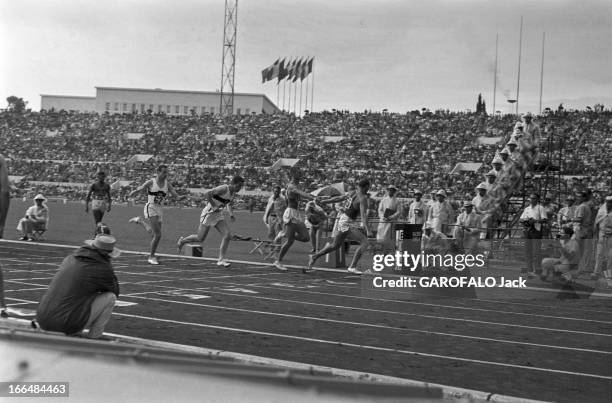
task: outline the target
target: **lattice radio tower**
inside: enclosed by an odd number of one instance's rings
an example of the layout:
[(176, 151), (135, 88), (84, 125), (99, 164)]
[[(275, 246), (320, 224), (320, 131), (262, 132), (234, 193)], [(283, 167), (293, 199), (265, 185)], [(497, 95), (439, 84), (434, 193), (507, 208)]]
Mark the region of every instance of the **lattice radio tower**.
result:
[(229, 1), (225, 0), (225, 12), (224, 25), (223, 44), (222, 67), (220, 94), (220, 113), (223, 115), (232, 115), (234, 107), (234, 82), (235, 66), (236, 44), (237, 20), (238, 0)]

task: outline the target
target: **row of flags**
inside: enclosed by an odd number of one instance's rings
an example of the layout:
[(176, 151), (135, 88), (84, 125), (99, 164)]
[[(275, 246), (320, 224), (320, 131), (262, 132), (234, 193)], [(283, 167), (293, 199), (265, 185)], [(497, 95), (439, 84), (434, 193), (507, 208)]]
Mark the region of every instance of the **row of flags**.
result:
[(313, 72), (313, 65), (314, 57), (312, 58), (302, 58), (291, 60), (286, 60), (288, 58), (278, 59), (270, 66), (262, 70), (262, 83), (276, 79), (278, 83), (284, 79), (294, 82), (299, 79), (304, 80), (309, 74)]

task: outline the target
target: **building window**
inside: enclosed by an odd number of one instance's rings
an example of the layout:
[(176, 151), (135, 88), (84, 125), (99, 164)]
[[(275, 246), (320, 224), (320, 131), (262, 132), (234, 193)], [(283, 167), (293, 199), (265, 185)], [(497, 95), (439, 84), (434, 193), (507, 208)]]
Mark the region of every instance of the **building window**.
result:
[(172, 106), (168, 105), (166, 107), (166, 113), (169, 114), (171, 113), (171, 107)]
[(149, 109), (152, 113), (154, 110), (154, 105), (150, 104), (149, 107)]
[(162, 105), (158, 105), (158, 113), (162, 113), (163, 111), (163, 107)]
[(175, 105), (175, 113), (178, 114), (180, 113), (180, 107), (179, 105)]
[(186, 115), (189, 114), (189, 108), (188, 106), (184, 106), (183, 109), (184, 112), (182, 112)]
[(110, 104), (111, 103), (107, 102), (105, 104), (105, 111), (110, 111)]
[(206, 113), (206, 108), (207, 107), (203, 106), (201, 108), (201, 113), (204, 114)]
[(123, 103), (123, 112), (127, 112), (128, 108), (127, 110), (128, 106), (127, 108), (127, 103)]
[(237, 108), (236, 110), (236, 114), (239, 115), (241, 115), (241, 108)]
[(210, 109), (210, 113), (213, 114), (215, 113), (215, 107), (211, 107)]
[(114, 104), (114, 111), (119, 111), (119, 104), (120, 103), (116, 102)]
[(245, 114), (248, 114), (246, 115), (250, 114), (250, 109), (248, 108), (245, 109)]
[(136, 104), (134, 103), (133, 102), (131, 110), (132, 112), (136, 112)]
[(143, 113), (145, 112), (145, 104), (141, 104), (140, 107), (140, 112)]

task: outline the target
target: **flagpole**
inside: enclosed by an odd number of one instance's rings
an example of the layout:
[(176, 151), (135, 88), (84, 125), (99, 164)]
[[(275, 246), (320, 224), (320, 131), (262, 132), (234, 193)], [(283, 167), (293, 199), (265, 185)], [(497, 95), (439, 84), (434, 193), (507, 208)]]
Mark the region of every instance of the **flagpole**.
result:
[(311, 107), (310, 111), (312, 112), (314, 111), (313, 107), (314, 93), (314, 71), (315, 71), (314, 67), (315, 63), (314, 64), (315, 59), (313, 56), (313, 66), (312, 73), (311, 92)]
[(516, 114), (518, 117), (519, 111), (519, 101), (520, 79), (521, 58), (522, 44), (523, 22), (523, 16), (521, 16), (520, 32), (519, 43), (518, 67), (517, 83), (516, 104)]
[(285, 110), (285, 103), (286, 87), (286, 80), (284, 80), (283, 89), (283, 113)]
[(306, 79), (307, 81), (306, 85), (305, 98), (305, 104), (304, 108), (307, 109), (308, 107), (308, 85), (309, 79), (307, 75)]
[(279, 105), (279, 89), (280, 89), (279, 85), (279, 81), (277, 79), (277, 102), (276, 104), (278, 108)]
[(300, 79), (300, 96), (299, 111), (301, 117), (302, 107), (302, 91), (303, 81), (304, 80)]
[(497, 74), (498, 53), (498, 32), (496, 35), (496, 42), (495, 63), (494, 80), (493, 101), (493, 116), (496, 116), (496, 94)]
[(542, 104), (543, 84), (544, 64), (545, 41), (545, 32), (543, 32), (542, 43), (542, 50), (541, 71), (541, 76), (540, 89), (539, 110), (539, 114), (541, 114), (542, 110)]
[(289, 86), (288, 97), (288, 101), (287, 110), (289, 114), (290, 112), (291, 104), (290, 100), (291, 102), (291, 82)]
[(294, 80), (294, 114), (296, 114), (297, 96), (297, 84)]

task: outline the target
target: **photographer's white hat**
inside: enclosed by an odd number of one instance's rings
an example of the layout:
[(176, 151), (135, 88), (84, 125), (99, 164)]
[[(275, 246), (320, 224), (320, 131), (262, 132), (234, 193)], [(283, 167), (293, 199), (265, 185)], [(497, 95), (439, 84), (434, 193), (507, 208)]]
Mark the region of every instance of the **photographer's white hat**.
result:
[(98, 235), (92, 240), (90, 239), (85, 241), (86, 244), (109, 254), (110, 257), (115, 258), (121, 255), (121, 250), (115, 248), (116, 240), (113, 236), (109, 235)]

